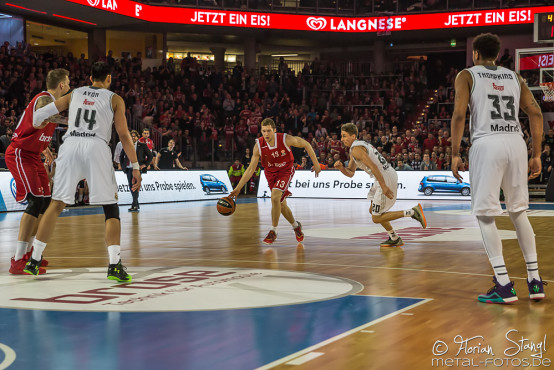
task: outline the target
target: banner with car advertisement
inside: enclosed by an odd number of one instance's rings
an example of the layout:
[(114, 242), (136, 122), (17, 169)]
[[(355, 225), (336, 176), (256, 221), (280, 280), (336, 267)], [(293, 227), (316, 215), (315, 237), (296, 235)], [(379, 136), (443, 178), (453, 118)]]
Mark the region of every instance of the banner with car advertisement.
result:
[[(317, 179), (312, 171), (296, 171), (289, 187), (293, 198), (333, 198), (356, 199), (366, 199), (369, 192), (375, 180), (363, 171), (358, 170), (352, 178), (347, 177), (337, 170), (331, 170), (321, 171)], [(415, 199), (458, 200), (467, 201), (471, 200), (471, 194), (469, 178), (469, 172), (461, 172), (464, 181), (460, 183), (452, 176), (451, 171), (397, 171), (398, 179), (397, 199)], [(258, 190), (258, 197), (269, 197), (271, 193), (265, 175), (262, 173)]]
[[(226, 171), (150, 171), (143, 175), (139, 197), (140, 204), (152, 203), (186, 201), (216, 199), (228, 195), (232, 188)], [(9, 171), (0, 172), (0, 212), (11, 211), (21, 211), (25, 209), (27, 204), (20, 204), (15, 201), (16, 185)], [(126, 174), (121, 171), (116, 171), (116, 180), (118, 184), (118, 196), (120, 205), (128, 205), (132, 203), (132, 199)]]

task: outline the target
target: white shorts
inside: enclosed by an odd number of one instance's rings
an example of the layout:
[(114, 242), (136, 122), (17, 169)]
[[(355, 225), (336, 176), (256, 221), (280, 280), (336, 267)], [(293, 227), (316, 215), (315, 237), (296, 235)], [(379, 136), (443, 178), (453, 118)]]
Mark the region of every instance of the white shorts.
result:
[(504, 192), (506, 207), (509, 212), (518, 212), (528, 209), (529, 200), (528, 189), (528, 174), (527, 147), (522, 137), (514, 134), (498, 134), (479, 138), (472, 144), (469, 157), (469, 165), (472, 199), (472, 214), (476, 216), (496, 216), (502, 213), (500, 201), (500, 187)]
[(372, 205), (370, 210), (370, 214), (378, 216), (381, 215), (391, 209), (395, 203), (397, 198), (398, 180), (398, 176), (395, 170), (391, 169), (391, 170), (384, 171), (383, 174), (385, 181), (386, 185), (393, 191), (394, 195), (392, 199), (389, 199), (384, 193), (379, 183), (376, 179), (373, 186), (369, 192), (367, 198), (368, 200), (372, 201)]
[(114, 169), (112, 163), (111, 151), (105, 142), (97, 139), (87, 138), (67, 138), (60, 147), (58, 158), (56, 160), (56, 170), (54, 178), (55, 186), (52, 197), (55, 200), (61, 201), (67, 204), (73, 204), (75, 200), (75, 193), (77, 184), (82, 180), (86, 178), (89, 189), (89, 203), (92, 205), (104, 205), (117, 203), (117, 186)]

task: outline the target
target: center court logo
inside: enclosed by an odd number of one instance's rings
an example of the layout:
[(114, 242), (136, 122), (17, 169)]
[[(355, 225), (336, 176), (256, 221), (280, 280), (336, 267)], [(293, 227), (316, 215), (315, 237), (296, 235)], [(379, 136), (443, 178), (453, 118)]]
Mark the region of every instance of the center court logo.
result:
[(0, 343), (0, 369), (5, 369), (9, 367), (14, 362), (16, 358), (16, 354), (14, 350), (10, 347), (4, 344)]
[(326, 19), (322, 17), (309, 17), (306, 22), (309, 27), (313, 30), (317, 31), (322, 29), (326, 27), (327, 23)]
[(100, 268), (69, 270), (50, 270), (45, 277), (32, 278), (28, 276), (0, 276), (0, 307), (43, 310), (139, 312), (214, 310), (252, 308), (305, 303), (337, 298), (357, 293), (364, 288), (360, 283), (344, 278), (300, 272), (233, 268), (193, 267), (155, 268), (138, 267), (132, 269), (133, 282), (129, 284), (114, 284), (105, 279), (106, 269)]

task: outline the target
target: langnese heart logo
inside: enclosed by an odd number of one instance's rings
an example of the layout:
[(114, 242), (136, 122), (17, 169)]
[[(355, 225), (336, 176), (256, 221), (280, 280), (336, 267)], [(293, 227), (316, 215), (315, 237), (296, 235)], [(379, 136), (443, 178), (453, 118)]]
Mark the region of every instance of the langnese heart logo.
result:
[(87, 0), (90, 5), (94, 7), (95, 7), (99, 4), (100, 0)]
[(307, 24), (311, 29), (316, 31), (325, 28), (325, 27), (327, 23), (326, 19), (322, 17), (309, 17), (307, 20)]

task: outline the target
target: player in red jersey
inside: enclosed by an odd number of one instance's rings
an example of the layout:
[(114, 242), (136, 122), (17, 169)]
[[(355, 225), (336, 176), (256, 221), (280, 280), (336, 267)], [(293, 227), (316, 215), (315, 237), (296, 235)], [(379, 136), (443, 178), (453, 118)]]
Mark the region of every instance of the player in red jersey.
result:
[[(47, 208), (51, 199), (51, 192), (49, 178), (41, 159), (41, 153), (45, 155), (48, 164), (54, 159), (48, 148), (57, 124), (64, 121), (60, 116), (51, 116), (48, 122), (37, 127), (33, 126), (33, 116), (35, 111), (61, 97), (69, 91), (69, 72), (64, 69), (54, 69), (49, 72), (46, 79), (47, 90), (36, 95), (27, 106), (16, 128), (10, 145), (7, 149), (5, 155), (6, 164), (16, 182), (16, 201), (21, 203), (27, 202), (27, 207), (21, 219), (18, 240), (9, 271), (13, 274), (24, 274), (23, 270), (31, 255), (32, 244), (31, 239), (36, 233), (40, 218)], [(41, 266), (46, 266), (47, 262), (43, 258)], [(40, 269), (39, 273), (45, 273), (45, 269)]]
[(256, 140), (250, 165), (235, 188), (228, 196), (236, 198), (244, 185), (248, 182), (256, 170), (260, 157), (268, 183), (271, 190), (272, 212), (272, 227), (264, 240), (265, 244), (272, 244), (277, 236), (277, 227), (281, 213), (292, 226), (298, 242), (302, 242), (304, 238), (300, 222), (296, 221), (286, 201), (286, 197), (291, 195), (288, 188), (294, 174), (294, 158), (290, 148), (292, 146), (305, 149), (312, 160), (316, 178), (321, 170), (318, 160), (312, 147), (308, 142), (299, 137), (276, 132), (275, 122), (271, 118), (266, 118), (261, 123), (261, 130), (262, 136)]

